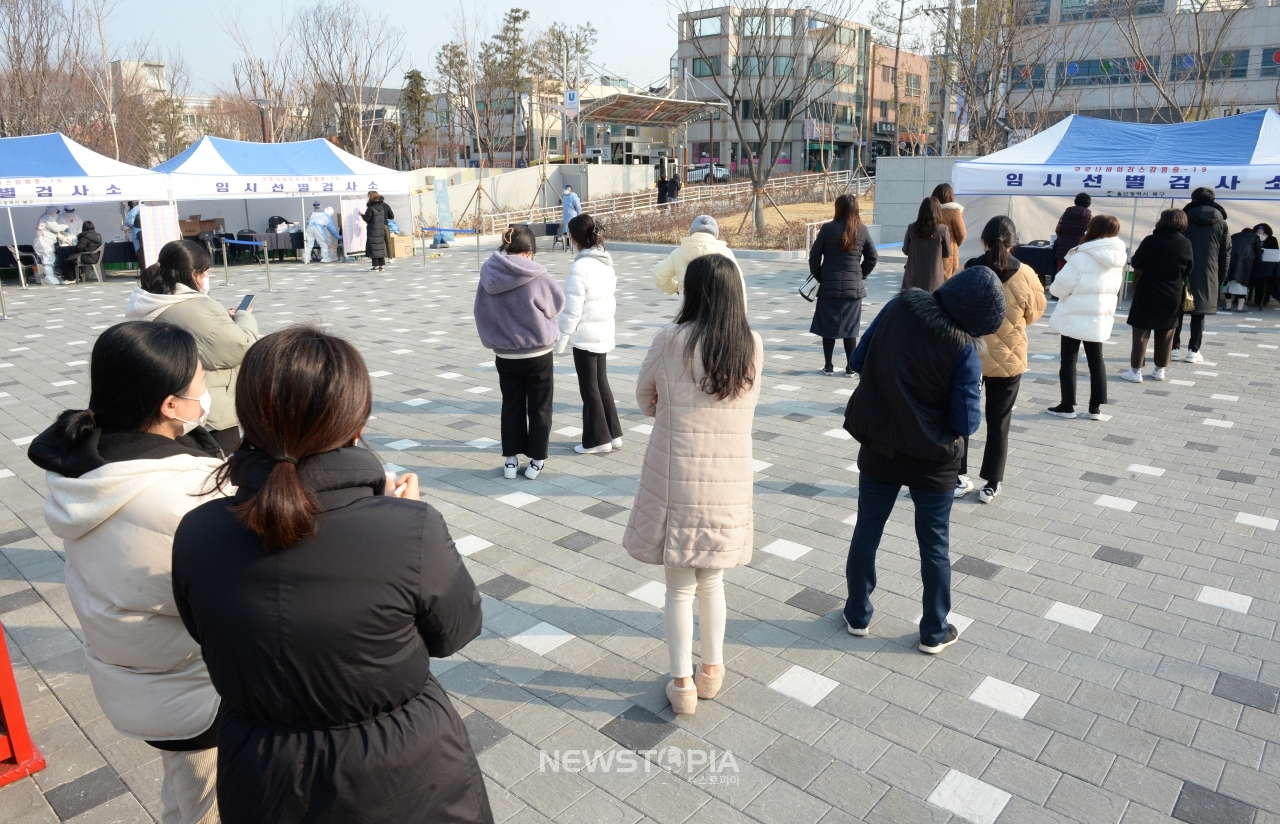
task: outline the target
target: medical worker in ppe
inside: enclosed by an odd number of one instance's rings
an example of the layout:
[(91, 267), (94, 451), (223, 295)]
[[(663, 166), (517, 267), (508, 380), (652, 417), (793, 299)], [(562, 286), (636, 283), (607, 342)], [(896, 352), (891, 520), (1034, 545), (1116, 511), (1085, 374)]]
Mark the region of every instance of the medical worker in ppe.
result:
[(44, 282), (51, 285), (57, 285), (63, 282), (54, 274), (55, 252), (59, 235), (67, 230), (68, 226), (62, 219), (58, 208), (50, 205), (37, 221), (35, 237), (33, 245), (35, 253), (42, 265), (41, 270)]
[(59, 236), (58, 245), (66, 246), (75, 244), (77, 235), (82, 231), (82, 220), (77, 216), (75, 206), (71, 205), (65, 205), (62, 210), (62, 223), (67, 224), (67, 229)]
[(124, 220), (125, 227), (131, 240), (135, 250), (135, 254), (140, 253), (141, 237), (141, 232), (139, 223), (140, 203), (137, 201), (129, 201), (130, 208), (126, 213)]
[(307, 221), (305, 228), (303, 258), (303, 262), (310, 262), (312, 249), (318, 244), (321, 252), (321, 263), (329, 263), (334, 261), (332, 249), (341, 239), (336, 226), (332, 217), (332, 209), (322, 209), (320, 201), (314, 201), (313, 210)]

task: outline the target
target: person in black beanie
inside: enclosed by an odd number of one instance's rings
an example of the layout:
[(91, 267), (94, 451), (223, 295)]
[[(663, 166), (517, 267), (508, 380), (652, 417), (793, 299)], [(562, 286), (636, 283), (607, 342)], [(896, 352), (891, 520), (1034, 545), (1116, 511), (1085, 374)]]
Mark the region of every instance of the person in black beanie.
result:
[(998, 331), (1006, 314), (1004, 291), (996, 274), (985, 266), (974, 266), (957, 273), (932, 294), (909, 288), (887, 303), (872, 322), (850, 360), (850, 368), (860, 374), (860, 382), (846, 408), (844, 428), (859, 442), (859, 510), (846, 567), (848, 597), (843, 614), (849, 634), (867, 636), (873, 611), (870, 596), (876, 585), (875, 559), (884, 528), (903, 484), (911, 490), (921, 559), (923, 598), (919, 650), (935, 655), (958, 640), (959, 631), (947, 621), (950, 605), (949, 519), (966, 437), (977, 431), (981, 420), (980, 391), (982, 373), (978, 338)]

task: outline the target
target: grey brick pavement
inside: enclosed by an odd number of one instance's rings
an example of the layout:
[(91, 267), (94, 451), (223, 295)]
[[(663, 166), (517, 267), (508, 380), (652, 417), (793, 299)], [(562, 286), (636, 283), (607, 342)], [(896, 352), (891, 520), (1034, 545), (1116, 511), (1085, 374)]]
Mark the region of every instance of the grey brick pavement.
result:
[[(840, 624), (844, 557), (857, 505), (856, 444), (839, 436), (840, 413), (854, 382), (819, 376), (820, 346), (807, 332), (810, 307), (794, 294), (804, 272), (797, 263), (745, 262), (753, 324), (766, 340), (766, 373), (757, 419), (756, 555), (751, 564), (728, 573), (727, 681), (722, 697), (677, 720), (666, 705), (660, 570), (633, 562), (619, 546), (648, 432), (632, 398), (636, 370), (653, 334), (678, 306), (651, 286), (652, 255), (620, 254), (619, 344), (610, 370), (626, 431), (623, 451), (589, 458), (571, 453), (581, 421), (572, 364), (557, 362), (556, 430), (547, 471), (536, 481), (503, 481), (496, 446), (498, 397), (491, 356), (479, 347), (469, 315), (475, 280), (473, 252), (459, 248), (421, 265), (397, 260), (377, 282), (357, 265), (275, 269), (277, 290), (255, 305), (265, 330), (301, 320), (323, 322), (360, 345), (374, 374), (375, 412), (368, 433), (385, 460), (420, 473), (426, 498), (442, 510), (485, 596), (485, 633), (436, 672), (467, 719), (499, 821), (1020, 822), (1280, 822), (1280, 668), (1276, 402), (1280, 399), (1280, 311), (1210, 318), (1204, 364), (1175, 364), (1166, 383), (1125, 384), (1116, 378), (1128, 353), (1127, 327), (1120, 323), (1108, 348), (1110, 421), (1058, 420), (1041, 413), (1056, 401), (1056, 335), (1044, 324), (1031, 330), (1033, 361), (1015, 413), (1008, 476), (997, 504), (983, 507), (971, 494), (953, 510), (954, 613), (972, 621), (958, 644), (936, 659), (914, 651), (920, 589), (909, 498), (902, 498), (886, 532), (872, 634), (852, 639)], [(25, 442), (63, 409), (85, 403), (88, 354), (97, 331), (120, 319), (131, 281), (6, 293), (13, 316), (0, 330), (0, 610), (30, 724), (49, 769), (0, 791), (0, 821), (149, 821), (158, 815), (159, 760), (149, 746), (121, 737), (102, 716), (85, 675), (76, 620), (62, 583), (62, 557), (40, 514), (45, 481), (25, 457)], [(243, 269), (212, 293), (226, 304), (265, 286), (260, 270)], [(901, 266), (888, 261), (872, 279), (868, 322), (899, 282)], [(546, 754), (586, 750), (595, 762), (553, 769)], [(664, 750), (622, 771), (625, 747)], [(569, 257), (552, 252), (539, 257), (563, 277)]]

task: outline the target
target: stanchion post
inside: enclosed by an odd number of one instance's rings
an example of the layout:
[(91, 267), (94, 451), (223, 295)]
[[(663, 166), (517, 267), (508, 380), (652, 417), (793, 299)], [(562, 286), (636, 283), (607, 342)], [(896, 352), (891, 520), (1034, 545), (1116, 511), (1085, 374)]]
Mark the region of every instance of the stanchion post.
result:
[(264, 253), (264, 264), (265, 264), (268, 292), (273, 292), (274, 290), (272, 284), (271, 278), (269, 249), (265, 240), (262, 244)]

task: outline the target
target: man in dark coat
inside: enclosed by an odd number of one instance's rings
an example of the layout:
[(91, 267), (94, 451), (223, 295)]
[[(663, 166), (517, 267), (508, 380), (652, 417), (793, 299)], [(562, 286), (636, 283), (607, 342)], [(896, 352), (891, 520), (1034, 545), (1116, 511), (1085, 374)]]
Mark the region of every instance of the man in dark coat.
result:
[(977, 338), (996, 332), (1005, 319), (1004, 287), (989, 267), (976, 266), (957, 273), (932, 294), (909, 288), (885, 305), (866, 331), (849, 364), (862, 378), (847, 406), (844, 427), (859, 443), (859, 511), (846, 566), (848, 597), (843, 614), (849, 634), (867, 636), (873, 611), (870, 596), (876, 585), (875, 555), (901, 486), (907, 485), (912, 492), (921, 564), (923, 599), (919, 650), (934, 655), (957, 641), (960, 632), (946, 620), (951, 608), (949, 542), (950, 515), (966, 437), (975, 433), (981, 420), (980, 393), (982, 374)]
[(382, 271), (384, 267), (388, 244), (388, 221), (395, 218), (392, 210), (379, 193), (370, 191), (368, 195), (367, 209), (362, 217), (367, 225), (366, 254), (370, 260), (372, 270)]
[(669, 198), (669, 187), (667, 178), (664, 174), (656, 184), (657, 194), (657, 204), (660, 205), (667, 203)]
[(674, 174), (667, 182), (668, 191), (667, 200), (673, 203), (678, 201), (679, 192), (682, 187), (678, 174)]
[[(1183, 361), (1192, 363), (1204, 361), (1200, 352), (1205, 315), (1216, 314), (1220, 279), (1228, 270), (1230, 255), (1230, 241), (1225, 209), (1214, 202), (1214, 190), (1201, 186), (1193, 191), (1191, 202), (1182, 208), (1188, 219), (1188, 226), (1184, 234), (1193, 246), (1194, 264), (1188, 285), (1194, 304), (1188, 350)], [(1175, 336), (1174, 353), (1180, 349), (1182, 318)]]
[(1083, 192), (1077, 194), (1073, 206), (1065, 209), (1055, 228), (1056, 239), (1054, 243), (1056, 266), (1055, 271), (1060, 271), (1064, 265), (1067, 252), (1078, 246), (1086, 231), (1092, 215), (1090, 210), (1091, 196)]
[[(1244, 312), (1253, 270), (1262, 257), (1262, 243), (1253, 227), (1246, 226), (1231, 236), (1230, 263), (1226, 273), (1225, 304), (1226, 311)], [(1231, 304), (1234, 301), (1238, 304), (1234, 309)]]

